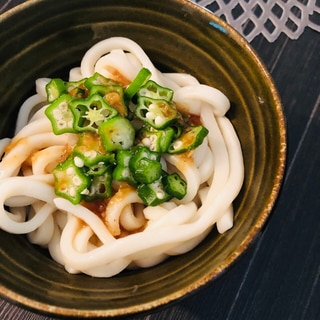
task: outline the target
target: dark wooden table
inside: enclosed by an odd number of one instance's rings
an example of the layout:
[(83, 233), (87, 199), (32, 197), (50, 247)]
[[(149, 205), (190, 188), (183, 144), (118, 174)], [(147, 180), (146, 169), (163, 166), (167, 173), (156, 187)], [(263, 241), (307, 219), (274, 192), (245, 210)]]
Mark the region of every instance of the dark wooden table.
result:
[[(183, 319), (184, 320), (221, 319), (249, 320), (254, 319), (287, 320), (320, 320), (320, 150), (320, 34), (307, 27), (298, 40), (291, 40), (283, 34), (273, 43), (269, 43), (261, 36), (254, 39), (252, 45), (261, 57), (273, 77), (281, 97), (287, 121), (288, 141), (288, 157), (285, 178), (278, 200), (267, 224), (255, 242), (228, 272), (192, 295), (185, 298), (174, 305), (157, 312), (151, 312), (147, 315), (130, 317), (135, 320)], [(33, 313), (0, 299), (0, 319), (11, 320), (15, 319), (48, 320), (53, 318)], [(24, 1), (20, 0), (0, 0), (0, 13), (5, 11)]]

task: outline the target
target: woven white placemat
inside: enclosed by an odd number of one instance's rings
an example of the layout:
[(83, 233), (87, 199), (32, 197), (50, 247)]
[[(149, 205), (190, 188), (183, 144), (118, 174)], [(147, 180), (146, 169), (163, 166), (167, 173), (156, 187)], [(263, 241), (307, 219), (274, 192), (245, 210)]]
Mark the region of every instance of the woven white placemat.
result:
[(258, 35), (261, 34), (270, 42), (274, 42), (282, 32), (292, 39), (298, 39), (307, 26), (319, 32), (320, 32), (320, 0), (279, 0), (275, 1), (265, 0), (193, 0), (195, 2), (211, 11), (216, 15), (222, 18), (226, 21), (240, 33), (250, 42)]

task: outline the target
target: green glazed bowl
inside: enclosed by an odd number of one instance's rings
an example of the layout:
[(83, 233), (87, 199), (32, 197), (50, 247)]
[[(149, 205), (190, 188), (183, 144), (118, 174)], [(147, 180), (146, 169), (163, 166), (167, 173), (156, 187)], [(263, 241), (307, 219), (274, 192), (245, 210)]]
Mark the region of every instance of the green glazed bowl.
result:
[(228, 114), (239, 136), (243, 151), (245, 164), (245, 179), (243, 187), (234, 204), (235, 212), (235, 223), (233, 229), (222, 235), (213, 230), (204, 241), (189, 253), (169, 259), (157, 266), (151, 268), (124, 272), (110, 279), (97, 279), (82, 275), (71, 275), (49, 258), (47, 254), (29, 243), (24, 236), (16, 236), (0, 231), (0, 293), (4, 298), (36, 311), (60, 316), (95, 317), (127, 315), (161, 306), (174, 301), (213, 280), (227, 270), (245, 250), (259, 232), (269, 215), (278, 193), (283, 175), (286, 149), (284, 117), (278, 95), (269, 74), (255, 53), (244, 39), (223, 21), (191, 2), (182, 0), (151, 1), (145, 0), (78, 0), (76, 5), (71, 1), (41, 0), (31, 0), (0, 16), (0, 114), (0, 128), (1, 138), (12, 135), (18, 108), (24, 100), (34, 92), (34, 80), (40, 77), (62, 76), (68, 68), (79, 65), (82, 56), (88, 48), (100, 40), (113, 36), (125, 36), (139, 43), (160, 70), (191, 73), (201, 82), (216, 87), (226, 94), (233, 104)]

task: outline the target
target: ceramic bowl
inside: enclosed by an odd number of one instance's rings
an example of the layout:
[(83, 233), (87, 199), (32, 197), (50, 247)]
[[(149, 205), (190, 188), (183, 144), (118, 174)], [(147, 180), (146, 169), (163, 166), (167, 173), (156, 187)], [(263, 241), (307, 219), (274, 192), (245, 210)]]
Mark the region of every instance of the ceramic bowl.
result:
[(18, 108), (24, 100), (34, 92), (34, 80), (40, 77), (62, 76), (64, 71), (78, 65), (82, 56), (88, 48), (100, 40), (113, 36), (125, 36), (139, 43), (160, 70), (190, 73), (198, 78), (201, 82), (218, 88), (228, 96), (233, 104), (228, 114), (239, 136), (244, 156), (245, 176), (243, 188), (234, 203), (235, 213), (235, 224), (231, 230), (221, 236), (214, 228), (200, 245), (188, 253), (169, 259), (155, 267), (125, 272), (109, 279), (99, 279), (80, 274), (70, 275), (43, 251), (29, 243), (24, 237), (0, 232), (0, 293), (4, 297), (27, 308), (59, 316), (94, 317), (127, 315), (161, 306), (175, 301), (215, 279), (229, 268), (253, 241), (267, 220), (278, 193), (283, 174), (286, 148), (284, 119), (277, 91), (265, 67), (250, 46), (236, 31), (208, 11), (189, 1), (177, 0), (156, 1), (140, 0), (77, 0), (77, 5), (72, 1), (30, 0), (2, 15), (0, 21), (0, 95), (0, 128), (1, 138), (12, 135)]

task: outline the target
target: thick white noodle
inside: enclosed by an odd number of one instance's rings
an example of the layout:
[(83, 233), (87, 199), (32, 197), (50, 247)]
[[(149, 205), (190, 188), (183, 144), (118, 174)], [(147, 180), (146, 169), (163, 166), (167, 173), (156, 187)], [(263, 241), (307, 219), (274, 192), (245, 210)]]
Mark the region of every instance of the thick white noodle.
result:
[(72, 68), (69, 73), (69, 81), (76, 82), (81, 80), (82, 78), (81, 70), (80, 67), (74, 67), (76, 68)]
[(2, 157), (4, 153), (6, 148), (10, 143), (13, 140), (9, 138), (4, 138), (0, 140), (0, 157)]
[(27, 125), (32, 115), (39, 106), (44, 103), (45, 98), (44, 98), (39, 94), (35, 94), (27, 99), (21, 106), (19, 110), (19, 111), (16, 124), (15, 133), (16, 134), (24, 127)]
[(54, 222), (53, 215), (49, 215), (45, 221), (36, 229), (28, 234), (28, 238), (31, 243), (34, 243), (44, 247), (48, 246), (48, 245), (52, 238), (54, 231)]
[[(172, 89), (178, 88), (177, 87), (176, 83), (169, 78), (165, 78), (162, 73), (158, 71), (149, 58), (140, 46), (135, 42), (127, 38), (119, 37), (113, 37), (99, 42), (90, 48), (85, 54), (81, 62), (81, 73), (83, 77), (90, 77), (93, 73), (98, 71), (103, 74), (107, 71), (109, 67), (113, 67), (113, 65), (107, 64), (103, 69), (100, 62), (99, 63), (100, 58), (104, 59), (104, 56), (111, 54), (114, 50), (118, 50), (129, 53), (129, 59), (126, 60), (132, 60), (133, 55), (135, 58), (135, 62), (131, 64), (130, 69), (137, 69), (137, 61), (139, 64), (139, 68), (145, 67), (150, 70), (152, 74), (151, 79), (161, 85), (172, 87)], [(132, 81), (134, 74), (129, 75), (126, 70), (124, 70), (129, 80)], [(123, 61), (125, 57), (121, 54), (119, 60)], [(99, 69), (95, 68), (98, 64)], [(117, 63), (119, 66), (121, 63)]]
[(29, 158), (34, 151), (46, 148), (53, 145), (67, 145), (71, 139), (69, 135), (56, 135), (52, 132), (47, 133), (41, 133), (20, 139), (16, 143), (12, 149), (6, 155), (2, 160), (0, 164), (0, 178), (11, 177), (9, 176), (17, 175), (23, 162)]
[(133, 204), (129, 204), (124, 207), (121, 213), (119, 221), (121, 226), (126, 230), (130, 231), (134, 231), (139, 229), (143, 227), (147, 221), (144, 215), (143, 209), (144, 207), (145, 206), (140, 203), (137, 203)]
[(75, 205), (55, 195), (53, 175), (51, 171), (61, 159), (68, 148), (72, 148), (77, 140), (77, 136), (73, 134), (54, 135), (49, 121), (45, 116), (45, 86), (51, 79), (43, 78), (36, 80), (37, 94), (29, 98), (21, 107), (17, 121), (16, 133), (13, 139), (6, 138), (0, 141), (0, 151), (3, 156), (0, 165), (0, 228), (13, 234), (26, 234), (30, 242), (48, 248), (51, 257), (71, 273), (81, 272), (96, 277), (112, 277), (127, 268), (146, 267), (156, 265), (171, 255), (183, 254), (198, 245), (215, 225), (221, 234), (233, 226), (233, 210), (232, 203), (239, 192), (243, 183), (244, 171), (241, 148), (238, 138), (232, 125), (225, 115), (230, 106), (229, 101), (223, 93), (216, 89), (199, 83), (197, 79), (191, 75), (175, 73), (161, 73), (138, 44), (126, 38), (114, 37), (97, 43), (85, 53), (80, 66), (70, 70), (69, 81), (77, 81), (98, 72), (114, 79), (120, 74), (129, 81), (133, 80), (142, 67), (148, 68), (152, 73), (152, 79), (160, 84), (174, 90), (174, 100), (182, 111), (198, 116), (209, 132), (202, 145), (185, 155), (163, 155), (161, 161), (164, 169), (169, 172), (178, 171), (185, 179), (188, 185), (187, 194), (182, 200), (173, 200), (154, 207), (144, 207), (134, 188), (120, 187), (110, 199), (103, 214), (99, 216), (82, 205)]
[(42, 97), (43, 101), (46, 101), (47, 94), (46, 93), (46, 86), (50, 81), (52, 79), (48, 78), (38, 78), (35, 83), (36, 87), (36, 92)]
[(48, 118), (42, 117), (41, 117), (35, 121), (30, 122), (26, 125), (14, 136), (13, 141), (17, 141), (22, 138), (31, 136), (32, 135), (37, 135), (41, 133), (52, 133), (52, 129), (51, 124)]
[(223, 116), (228, 111), (230, 107), (230, 103), (228, 99), (222, 92), (215, 88), (206, 85), (200, 84), (195, 85), (190, 85), (180, 88), (175, 91), (175, 101), (182, 107), (185, 112), (193, 114), (200, 115), (201, 110), (202, 102), (210, 105), (213, 110), (215, 116)]

